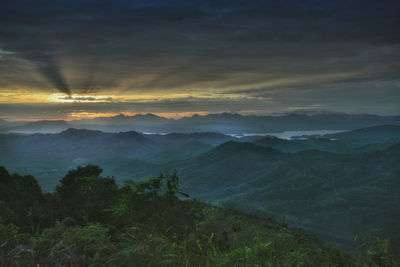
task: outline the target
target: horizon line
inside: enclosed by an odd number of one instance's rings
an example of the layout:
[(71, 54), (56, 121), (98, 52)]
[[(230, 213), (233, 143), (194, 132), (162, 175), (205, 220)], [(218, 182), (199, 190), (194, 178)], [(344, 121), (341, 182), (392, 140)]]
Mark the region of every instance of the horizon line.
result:
[[(155, 112), (142, 112), (134, 113), (130, 112), (108, 113), (98, 113), (97, 112), (98, 116), (94, 116), (84, 117), (79, 118), (79, 117), (67, 119), (65, 118), (43, 118), (23, 119), (25, 118), (17, 119), (12, 119), (1, 117), (0, 116), (0, 120), (8, 122), (27, 122), (52, 121), (63, 121), (68, 122), (77, 121), (98, 119), (105, 118), (126, 117), (153, 116), (160, 118), (171, 120), (178, 120), (187, 118), (200, 117), (205, 117), (211, 115), (237, 115), (247, 117), (251, 116), (260, 117), (276, 117), (292, 115), (300, 115), (311, 116), (327, 114), (332, 115), (365, 115), (385, 117), (395, 117), (400, 116), (400, 114), (383, 115), (379, 114), (367, 113), (359, 112), (361, 113), (342, 112), (323, 110), (297, 110), (295, 111), (281, 112), (277, 112), (265, 114), (261, 114), (237, 111), (209, 112), (163, 112), (159, 113)], [(175, 116), (179, 114), (182, 114), (182, 116)]]

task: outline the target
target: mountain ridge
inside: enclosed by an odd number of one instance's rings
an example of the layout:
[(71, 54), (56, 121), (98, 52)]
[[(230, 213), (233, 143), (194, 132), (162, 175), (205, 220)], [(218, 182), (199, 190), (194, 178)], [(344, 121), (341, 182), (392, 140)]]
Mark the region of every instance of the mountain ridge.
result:
[[(78, 128), (84, 128), (109, 132), (133, 131), (153, 133), (167, 133), (178, 132), (182, 133), (195, 132), (219, 132), (225, 134), (270, 133), (276, 132), (302, 130), (352, 130), (354, 129), (389, 124), (400, 125), (400, 116), (385, 116), (366, 114), (349, 114), (327, 113), (305, 114), (292, 113), (281, 115), (243, 115), (236, 113), (213, 113), (215, 114), (200, 115), (196, 114), (189, 117), (174, 119), (162, 117), (152, 114), (138, 114), (131, 116), (121, 114), (113, 117), (100, 117), (89, 119), (73, 120), (57, 125), (57, 122), (40, 121), (36, 122), (29, 122), (22, 126), (14, 127), (3, 127), (2, 131), (10, 132), (14, 131), (27, 132), (59, 132), (71, 127)], [(46, 129), (51, 126), (51, 129)]]

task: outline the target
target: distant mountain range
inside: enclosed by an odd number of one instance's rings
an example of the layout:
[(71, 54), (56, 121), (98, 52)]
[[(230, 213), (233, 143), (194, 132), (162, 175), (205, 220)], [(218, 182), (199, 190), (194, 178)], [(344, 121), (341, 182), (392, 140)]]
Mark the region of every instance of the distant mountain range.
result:
[[(32, 164), (38, 163), (38, 169), (42, 169), (42, 164), (47, 161), (55, 161), (53, 166), (63, 166), (62, 170), (69, 166), (73, 167), (77, 165), (98, 162), (104, 162), (108, 165), (118, 165), (122, 162), (133, 160), (145, 161), (149, 163), (161, 163), (169, 161), (184, 160), (204, 153), (219, 145), (230, 141), (241, 142), (251, 142), (258, 147), (269, 147), (283, 152), (292, 153), (308, 150), (317, 150), (343, 154), (367, 152), (378, 150), (383, 150), (400, 141), (400, 126), (394, 125), (385, 125), (372, 127), (336, 134), (290, 140), (286, 140), (270, 136), (248, 136), (240, 138), (213, 132), (154, 134), (144, 134), (133, 131), (114, 133), (107, 133), (102, 131), (70, 128), (60, 133), (54, 134), (0, 134), (0, 163), (9, 166), (12, 170), (12, 166), (28, 168)], [(112, 167), (113, 174), (120, 174), (118, 170), (114, 171)], [(39, 182), (41, 176), (37, 175)], [(31, 123), (35, 126), (39, 123)]]
[(389, 124), (396, 125), (400, 125), (400, 116), (383, 116), (363, 114), (351, 115), (353, 114), (327, 113), (305, 114), (296, 113), (283, 115), (271, 116), (241, 115), (236, 113), (221, 113), (217, 114), (210, 114), (202, 116), (196, 115), (179, 119), (170, 119), (157, 116), (153, 114), (140, 114), (132, 116), (119, 115), (112, 117), (101, 117), (92, 119), (88, 119), (69, 121), (39, 121), (26, 123), (22, 125), (13, 123), (8, 123), (4, 121), (0, 123), (0, 131), (5, 132), (36, 133), (55, 133), (63, 131), (69, 128), (74, 128), (98, 130), (109, 132), (134, 131), (148, 133), (170, 133), (177, 132), (181, 133), (204, 132), (217, 132), (227, 134), (262, 134), (286, 131), (334, 130), (351, 130), (366, 127)]
[(396, 125), (384, 125), (376, 127), (371, 127), (338, 133), (324, 135), (328, 138), (343, 139), (353, 139), (374, 140), (381, 139), (387, 140), (394, 139), (398, 139), (400, 132), (400, 126)]
[(260, 138), (255, 140), (254, 143), (260, 146), (273, 148), (285, 152), (297, 152), (307, 150), (318, 150), (339, 153), (357, 153), (384, 149), (390, 145), (400, 141), (400, 126), (394, 125), (383, 125), (381, 126), (377, 126), (365, 128), (333, 134), (328, 134), (321, 136), (309, 136), (297, 137), (292, 140), (287, 140), (269, 136)]

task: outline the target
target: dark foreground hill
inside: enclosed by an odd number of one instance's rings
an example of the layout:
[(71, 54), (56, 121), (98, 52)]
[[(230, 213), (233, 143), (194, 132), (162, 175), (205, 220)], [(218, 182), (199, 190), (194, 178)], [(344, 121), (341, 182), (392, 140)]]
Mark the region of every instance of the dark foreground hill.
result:
[(180, 192), (177, 174), (156, 177), (140, 183), (127, 182), (121, 187), (117, 186), (113, 178), (104, 178), (100, 176), (102, 170), (94, 165), (72, 170), (62, 179), (54, 194), (44, 194), (33, 176), (10, 175), (4, 168), (0, 168), (0, 266), (319, 266), (393, 266), (395, 262), (387, 239), (376, 239), (355, 259), (336, 249), (331, 248), (301, 231), (270, 219), (264, 219), (232, 210), (217, 208), (192, 199), (183, 200), (177, 197), (185, 194)]

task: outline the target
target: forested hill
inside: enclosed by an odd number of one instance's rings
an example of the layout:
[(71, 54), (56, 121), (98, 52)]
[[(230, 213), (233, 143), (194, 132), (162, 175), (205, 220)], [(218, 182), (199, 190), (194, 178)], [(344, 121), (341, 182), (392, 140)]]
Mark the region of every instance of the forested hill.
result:
[(34, 177), (27, 175), (9, 174), (5, 168), (0, 167), (0, 266), (279, 266), (364, 266), (368, 265), (391, 266), (395, 263), (389, 247), (388, 240), (376, 239), (355, 259), (310, 237), (300, 230), (292, 228), (271, 219), (264, 219), (232, 210), (217, 208), (196, 200), (189, 199), (185, 193), (180, 192), (177, 174), (164, 175), (141, 182), (128, 181), (121, 187), (117, 186), (114, 179), (100, 176), (102, 171), (99, 167), (90, 165), (72, 170), (60, 181), (55, 193), (43, 193)]
[(359, 231), (369, 235), (390, 235), (396, 243), (400, 245), (400, 238), (397, 225), (400, 218), (400, 144), (395, 144), (384, 150), (353, 154), (339, 154), (315, 150), (310, 150), (293, 153), (284, 153), (271, 148), (266, 148), (247, 143), (227, 142), (210, 151), (195, 158), (163, 165), (153, 169), (152, 173), (167, 172), (174, 168), (178, 169), (182, 178), (182, 188), (187, 192), (226, 207), (231, 207), (262, 216), (267, 217), (271, 216), (302, 228), (328, 242), (349, 249), (354, 246), (354, 237)]
[(177, 196), (185, 193), (180, 193), (176, 174), (162, 176), (138, 183), (127, 182), (121, 187), (117, 186), (113, 178), (104, 178), (100, 176), (102, 170), (94, 165), (70, 171), (61, 181), (54, 194), (43, 193), (33, 176), (10, 175), (4, 168), (0, 168), (0, 266), (7, 266), (233, 266), (264, 265), (268, 264), (285, 266), (303, 264), (311, 266), (353, 265), (354, 261), (340, 251), (329, 248), (298, 230), (290, 228), (271, 219), (263, 219), (230, 210), (221, 209), (193, 200), (180, 200)]

